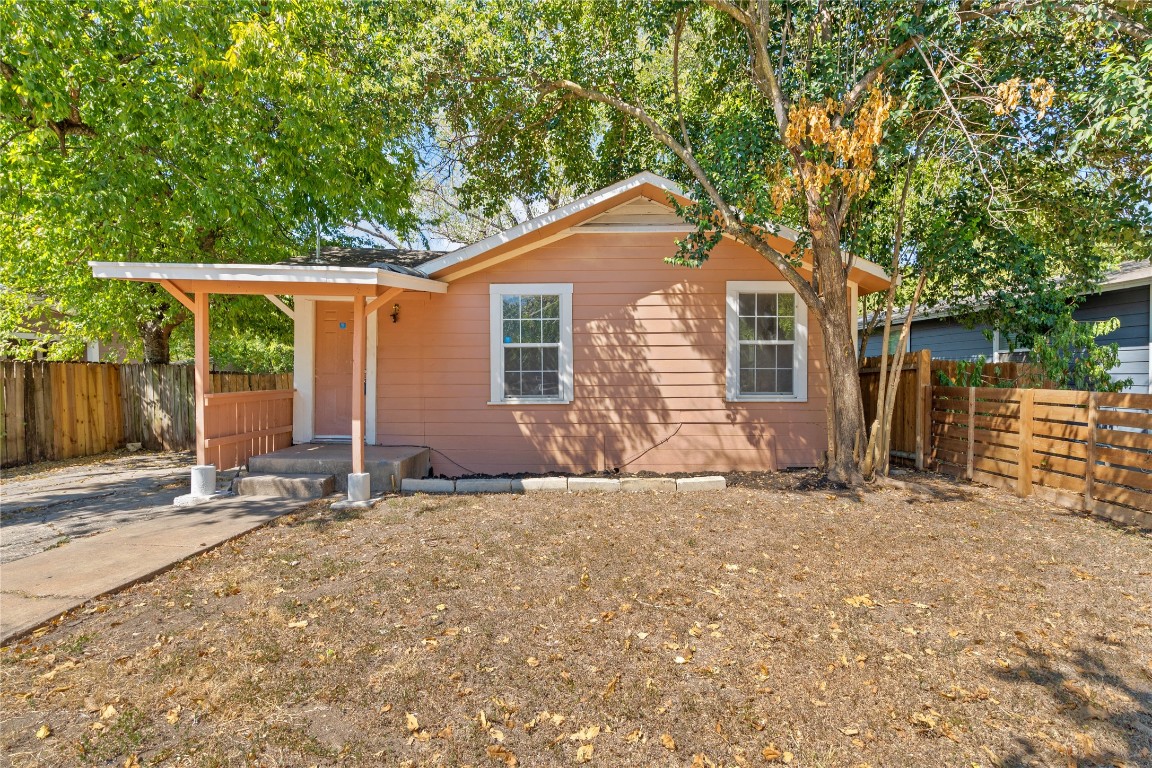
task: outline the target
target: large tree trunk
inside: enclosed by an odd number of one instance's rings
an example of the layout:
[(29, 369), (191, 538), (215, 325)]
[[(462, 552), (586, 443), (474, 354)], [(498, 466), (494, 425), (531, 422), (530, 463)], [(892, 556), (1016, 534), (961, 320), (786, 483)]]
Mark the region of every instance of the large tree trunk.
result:
[(853, 314), (850, 310), (846, 270), (840, 250), (839, 242), (826, 232), (817, 234), (814, 226), (813, 250), (815, 270), (824, 310), (819, 316), (823, 339), (831, 402), (831, 433), (829, 437), (830, 452), (825, 476), (832, 482), (854, 487), (864, 483), (859, 463), (865, 443), (864, 415), (852, 329)]
[(170, 364), (170, 336), (176, 326), (165, 322), (151, 322), (140, 323), (138, 327), (142, 338), (144, 350), (144, 362), (155, 364)]

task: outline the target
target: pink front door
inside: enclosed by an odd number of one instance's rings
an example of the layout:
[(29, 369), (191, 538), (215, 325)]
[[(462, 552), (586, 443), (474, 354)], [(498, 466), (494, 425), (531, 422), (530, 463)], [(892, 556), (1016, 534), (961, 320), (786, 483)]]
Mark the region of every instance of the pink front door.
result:
[(352, 384), (353, 378), (352, 349), (353, 323), (351, 302), (316, 302), (315, 372), (314, 389), (314, 433), (317, 438), (350, 437), (352, 413)]

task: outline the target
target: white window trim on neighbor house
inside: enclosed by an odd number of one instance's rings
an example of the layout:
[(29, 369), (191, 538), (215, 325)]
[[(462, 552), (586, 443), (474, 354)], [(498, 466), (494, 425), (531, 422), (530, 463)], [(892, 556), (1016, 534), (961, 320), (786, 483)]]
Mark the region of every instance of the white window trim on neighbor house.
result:
[[(784, 281), (731, 281), (727, 283), (726, 308), (726, 400), (733, 402), (807, 402), (808, 319), (807, 308), (790, 284)], [(778, 294), (792, 294), (795, 298), (795, 336), (793, 350), (793, 391), (792, 395), (774, 394), (742, 394), (739, 387), (740, 381), (739, 297), (741, 293)]]
[[(547, 284), (490, 284), (490, 356), (491, 388), (489, 405), (569, 404), (573, 398), (573, 352), (572, 283), (551, 283)], [(523, 398), (505, 398), (505, 392), (502, 298), (511, 295), (558, 295), (560, 300), (559, 392), (559, 397)]]

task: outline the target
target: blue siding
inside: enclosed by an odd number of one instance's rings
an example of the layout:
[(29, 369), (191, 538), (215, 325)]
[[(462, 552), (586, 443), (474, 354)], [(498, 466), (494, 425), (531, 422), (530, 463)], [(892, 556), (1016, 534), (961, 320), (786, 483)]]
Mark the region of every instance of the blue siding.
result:
[[(985, 336), (986, 325), (968, 328), (951, 319), (932, 319), (914, 321), (909, 341), (909, 350), (914, 352), (926, 348), (931, 350), (934, 358), (965, 360), (972, 359), (982, 356), (990, 360), (992, 353), (992, 343), (989, 336)], [(882, 328), (870, 337), (866, 349), (867, 356), (879, 356), (882, 348)], [(896, 326), (892, 329), (894, 334), (899, 333), (900, 327)]]
[(1114, 332), (1102, 338), (1100, 343), (1116, 343), (1123, 347), (1147, 346), (1149, 342), (1150, 296), (1149, 286), (1139, 286), (1127, 289), (1086, 296), (1074, 313), (1076, 320), (1097, 321), (1117, 317), (1120, 321), (1120, 327)]

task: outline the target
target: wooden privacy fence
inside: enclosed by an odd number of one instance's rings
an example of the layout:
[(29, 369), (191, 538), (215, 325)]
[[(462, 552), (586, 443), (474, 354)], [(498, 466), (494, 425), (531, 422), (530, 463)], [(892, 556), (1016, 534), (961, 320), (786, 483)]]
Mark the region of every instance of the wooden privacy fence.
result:
[[(71, 458), (113, 450), (131, 442), (140, 442), (148, 449), (187, 450), (195, 444), (194, 372), (191, 365), (172, 365), (35, 362), (0, 362), (3, 420), (0, 466), (12, 466), (38, 461)], [(216, 373), (212, 375), (212, 391), (221, 393), (260, 390), (291, 390), (291, 374), (268, 374)]]
[[(906, 354), (903, 360), (891, 426), (890, 455), (895, 461), (910, 462), (918, 469), (929, 469), (932, 441), (932, 389), (939, 386), (942, 375), (954, 380), (958, 374), (961, 361), (932, 359), (930, 350), (925, 349)], [(986, 363), (978, 373), (982, 382), (990, 385), (1039, 380), (1034, 366), (1023, 363)], [(876, 415), (876, 399), (880, 384), (880, 356), (862, 359), (859, 371), (866, 423), (870, 429)]]
[(1036, 495), (1059, 504), (1101, 514), (1124, 523), (1152, 524), (1152, 395), (1100, 393), (1061, 390), (935, 387), (932, 406), (933, 458), (936, 468), (990, 485), (1009, 489), (1021, 496)]

